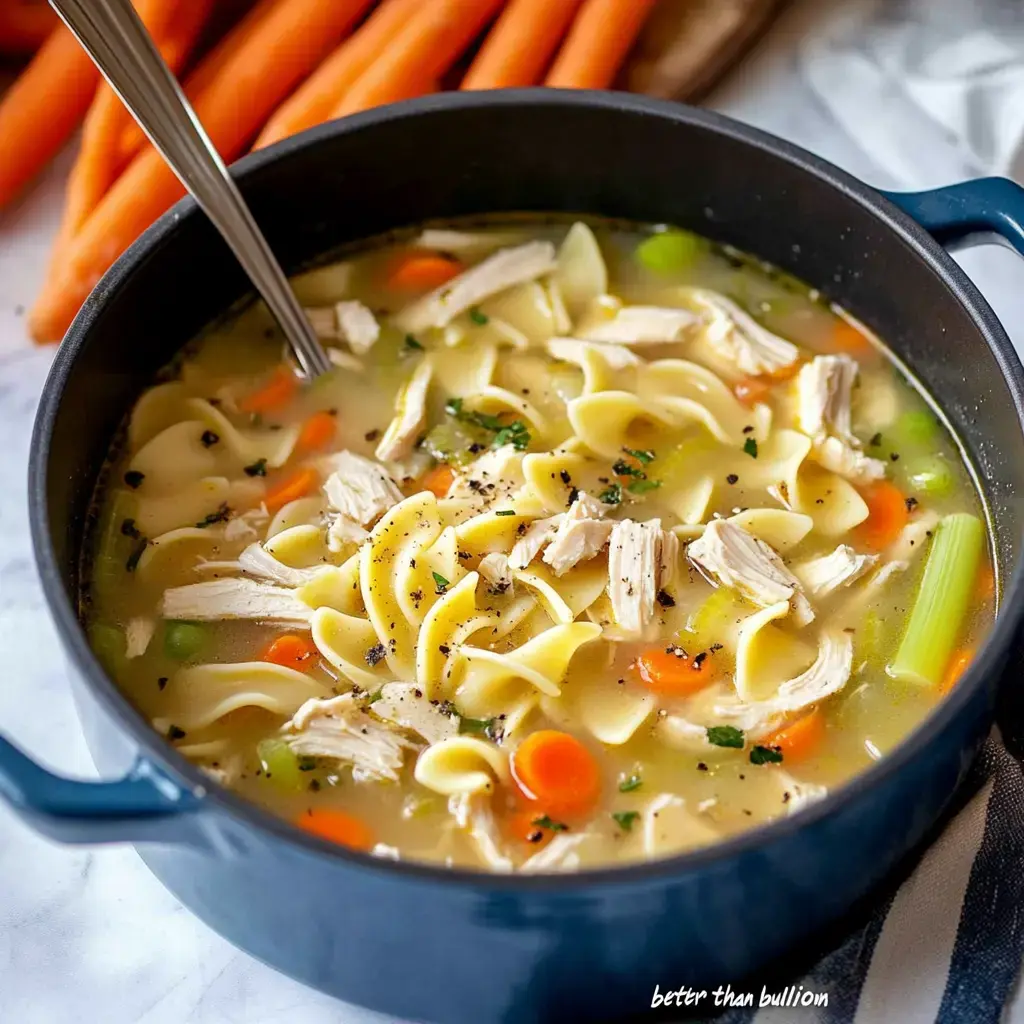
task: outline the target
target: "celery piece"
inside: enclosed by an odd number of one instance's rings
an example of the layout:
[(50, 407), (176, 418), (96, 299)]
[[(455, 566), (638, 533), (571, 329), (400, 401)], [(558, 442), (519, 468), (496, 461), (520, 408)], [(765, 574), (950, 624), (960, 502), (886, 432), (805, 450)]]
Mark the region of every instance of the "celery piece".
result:
[(287, 790), (297, 790), (305, 788), (306, 780), (298, 757), (289, 744), (279, 737), (269, 737), (260, 741), (257, 746), (257, 752), (265, 777), (280, 788)]
[(479, 456), (470, 449), (476, 445), (481, 446), (478, 450), (483, 451), (487, 446), (486, 434), (453, 420), (448, 420), (434, 426), (425, 436), (422, 447), (436, 460), (454, 465), (458, 468), (463, 468)]
[(884, 635), (884, 625), (880, 616), (875, 610), (869, 610), (856, 630), (854, 645), (858, 657), (870, 663), (875, 664), (882, 662), (884, 655), (883, 647)]
[(635, 256), (639, 263), (649, 270), (660, 273), (671, 273), (686, 269), (695, 262), (704, 246), (703, 241), (697, 236), (687, 231), (673, 229), (654, 234), (638, 244), (635, 251)]
[(977, 517), (966, 513), (955, 513), (942, 518), (935, 532), (920, 585), (900, 647), (888, 671), (893, 678), (930, 686), (941, 684), (971, 600), (983, 549), (985, 533), (983, 525)]
[(126, 639), (122, 630), (109, 624), (94, 622), (88, 628), (88, 635), (90, 646), (100, 662), (108, 672), (113, 672), (123, 663), (126, 649)]
[(183, 662), (192, 658), (200, 652), (206, 643), (208, 636), (206, 628), (198, 624), (179, 621), (170, 621), (165, 623), (164, 636), (164, 649), (167, 656), (176, 661)]
[(954, 472), (948, 461), (941, 456), (926, 456), (906, 461), (904, 471), (908, 484), (912, 491), (938, 497), (947, 496), (953, 492), (956, 483)]
[(726, 588), (718, 588), (689, 616), (685, 627), (690, 639), (683, 637), (682, 641), (685, 647), (689, 643), (695, 650), (708, 649), (717, 643), (732, 648), (738, 628), (737, 622), (749, 613), (741, 599), (732, 591)]

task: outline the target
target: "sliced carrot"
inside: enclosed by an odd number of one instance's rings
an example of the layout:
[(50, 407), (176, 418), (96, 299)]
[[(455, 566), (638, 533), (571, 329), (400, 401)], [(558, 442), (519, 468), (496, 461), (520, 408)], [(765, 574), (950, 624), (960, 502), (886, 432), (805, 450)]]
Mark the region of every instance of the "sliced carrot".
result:
[(950, 692), (957, 684), (974, 659), (975, 651), (969, 648), (957, 652), (951, 660), (939, 691), (942, 695)]
[(991, 601), (995, 594), (995, 576), (993, 567), (987, 560), (981, 567), (979, 571), (975, 590), (977, 598), (982, 601)]
[(874, 551), (879, 551), (887, 547), (896, 540), (908, 521), (908, 511), (904, 495), (892, 482), (882, 480), (860, 490), (861, 495), (868, 507), (869, 513), (867, 519), (857, 527), (855, 532), (860, 543)]
[(0, 162), (0, 206), (5, 205), (21, 191), (66, 143), (83, 117), (91, 102), (99, 80), (99, 73), (77, 41), (64, 26), (59, 26), (49, 37), (29, 64), (0, 100), (0, 137), (5, 143), (4, 157)]
[(384, 0), (359, 29), (336, 49), (270, 118), (252, 148), (258, 149), (326, 121), (345, 93), (401, 31), (417, 8), (421, 0)]
[(57, 17), (44, 0), (0, 0), (0, 55), (25, 55), (36, 52), (58, 25)]
[(286, 667), (305, 671), (312, 668), (316, 663), (318, 656), (318, 650), (310, 639), (296, 634), (286, 634), (274, 639), (267, 647), (261, 656), (261, 660)]
[(419, 483), (418, 491), (431, 491), (436, 497), (441, 498), (446, 496), (455, 478), (455, 474), (451, 467), (446, 464), (439, 464), (424, 474)]
[(298, 379), (286, 366), (280, 366), (275, 371), (273, 376), (264, 386), (242, 398), (237, 404), (242, 412), (263, 414), (278, 409), (288, 403), (298, 390)]
[[(322, 59), (370, 5), (371, 0), (282, 0), (257, 24), (195, 102), (196, 115), (227, 163), (239, 156), (273, 110)], [(184, 193), (183, 187), (153, 147), (147, 147), (132, 161), (89, 218), (70, 247), (59, 273), (49, 278), (30, 315), (29, 327), (36, 340), (58, 340), (99, 278), (136, 237)], [(0, 129), (0, 138), (20, 138), (23, 131)], [(60, 90), (61, 104), (69, 102)]]
[(781, 753), (785, 762), (794, 762), (806, 759), (814, 755), (823, 742), (825, 734), (825, 723), (823, 714), (816, 709), (792, 722), (761, 740), (760, 744)]
[(548, 844), (555, 834), (554, 830), (536, 824), (537, 820), (543, 818), (545, 812), (535, 806), (519, 809), (512, 813), (506, 821), (506, 833), (515, 840), (528, 845), (532, 851), (541, 849)]
[(541, 730), (528, 735), (514, 752), (511, 762), (513, 776), (523, 796), (541, 806), (552, 815), (565, 816), (583, 815), (594, 809), (600, 795), (600, 771), (597, 761), (587, 748), (573, 736), (557, 730)]
[(746, 406), (751, 407), (767, 399), (772, 390), (773, 384), (770, 378), (756, 377), (746, 377), (735, 384), (733, 388), (736, 398)]
[(656, 0), (586, 0), (576, 19), (544, 83), (549, 86), (561, 88), (602, 89), (611, 87)]
[(405, 292), (423, 292), (430, 291), (443, 285), (463, 271), (463, 264), (453, 257), (436, 254), (417, 254), (401, 255), (393, 261), (388, 271), (386, 282), (387, 287), (393, 290)]
[(476, 90), (527, 86), (539, 84), (543, 75), (579, 8), (581, 0), (512, 0), (489, 33), (461, 85), (462, 90)]
[(432, 0), (422, 4), (388, 46), (345, 93), (331, 113), (331, 117), (339, 117), (389, 103), (428, 91), (450, 68), (503, 5), (504, 0)]
[(374, 844), (373, 833), (367, 824), (354, 816), (341, 811), (321, 808), (311, 808), (295, 820), (296, 826), (304, 831), (337, 844), (364, 851), (371, 849)]
[(304, 451), (311, 451), (326, 447), (334, 439), (337, 428), (337, 417), (328, 412), (322, 411), (314, 414), (303, 424), (297, 442), (297, 447)]
[(832, 346), (839, 351), (854, 355), (866, 355), (877, 351), (869, 338), (853, 324), (841, 318), (836, 321), (832, 337)]
[(655, 692), (665, 695), (688, 695), (700, 691), (713, 681), (714, 674), (710, 656), (704, 652), (690, 659), (679, 647), (655, 647), (644, 652), (636, 659), (635, 668), (645, 686)]
[(311, 468), (305, 467), (298, 470), (271, 486), (267, 491), (263, 499), (268, 511), (275, 512), (288, 503), (303, 497), (307, 495), (318, 487), (320, 482), (319, 474)]

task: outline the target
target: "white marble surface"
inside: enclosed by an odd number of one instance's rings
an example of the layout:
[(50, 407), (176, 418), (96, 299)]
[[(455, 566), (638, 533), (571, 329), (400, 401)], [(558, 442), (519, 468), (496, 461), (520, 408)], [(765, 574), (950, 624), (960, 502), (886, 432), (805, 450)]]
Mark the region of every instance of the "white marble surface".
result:
[[(711, 100), (714, 106), (802, 144), (880, 187), (923, 188), (982, 173), (1014, 173), (1024, 179), (1024, 10), (1016, 0), (891, 0), (887, 3), (804, 0), (791, 8), (754, 53)], [(57, 847), (37, 838), (0, 806), (0, 1020), (31, 1024), (101, 1021), (105, 1024), (259, 1024), (298, 1019), (308, 1024), (360, 1024), (384, 1019), (324, 998), (240, 954), (180, 907), (151, 877), (131, 848), (83, 850)], [(71, 775), (93, 774), (72, 707), (54, 632), (44, 609), (31, 558), (25, 502), (25, 473), (32, 416), (52, 354), (26, 343), (21, 312), (38, 286), (57, 214), (66, 157), (19, 206), (0, 215), (0, 575), (0, 662), (5, 670), (0, 693), (0, 728), (44, 761)], [(987, 249), (967, 253), (961, 261), (1000, 314), (1019, 346), (1024, 347), (1024, 266), (1006, 251)]]

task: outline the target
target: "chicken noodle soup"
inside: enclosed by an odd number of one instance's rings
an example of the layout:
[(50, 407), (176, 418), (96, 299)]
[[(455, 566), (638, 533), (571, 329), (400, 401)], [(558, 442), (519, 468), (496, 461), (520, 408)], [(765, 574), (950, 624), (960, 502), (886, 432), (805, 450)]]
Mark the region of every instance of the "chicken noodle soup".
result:
[(312, 833), (380, 856), (537, 873), (677, 854), (799, 810), (886, 753), (926, 716), (959, 676), (992, 622), (995, 597), (982, 512), (954, 440), (874, 339), (842, 312), (781, 273), (680, 230), (515, 221), (478, 230), (455, 224), (365, 249), (295, 281), (337, 369), (308, 388), (299, 385), (264, 308), (253, 306), (198, 341), (136, 404), (103, 486), (84, 609), (93, 644), (108, 670), (166, 739), (218, 781)]

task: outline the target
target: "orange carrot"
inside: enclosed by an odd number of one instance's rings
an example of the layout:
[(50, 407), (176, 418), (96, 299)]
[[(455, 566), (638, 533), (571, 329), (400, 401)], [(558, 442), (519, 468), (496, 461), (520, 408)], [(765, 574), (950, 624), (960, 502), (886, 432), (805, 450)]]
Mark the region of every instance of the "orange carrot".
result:
[(347, 40), (340, 45), (270, 118), (253, 147), (258, 149), (326, 121), (347, 91), (393, 41), (416, 10), (420, 0), (384, 0), (363, 25)]
[(433, 0), (422, 4), (390, 44), (346, 92), (331, 113), (331, 117), (339, 117), (423, 93), (451, 67), (503, 4), (504, 0)]
[(611, 87), (656, 0), (586, 0), (573, 25), (544, 83), (549, 86), (563, 88), (602, 89)]
[(0, 100), (0, 138), (5, 141), (5, 156), (0, 162), (0, 206), (4, 205), (23, 189), (64, 145), (84, 115), (93, 97), (99, 78), (96, 68), (68, 30), (61, 25), (53, 32), (21, 75)]
[(290, 502), (306, 496), (318, 487), (320, 482), (319, 474), (311, 468), (306, 467), (300, 469), (274, 484), (268, 489), (264, 497), (264, 504), (271, 513), (275, 512)]
[(261, 660), (282, 666), (303, 671), (310, 669), (315, 666), (319, 651), (309, 638), (293, 634), (286, 634), (275, 639), (269, 644), (261, 656)]
[(393, 290), (407, 292), (423, 292), (430, 291), (443, 285), (463, 271), (464, 267), (460, 261), (452, 257), (436, 254), (415, 253), (400, 256), (391, 264), (386, 281), (386, 286)]
[(0, 54), (21, 56), (35, 52), (55, 29), (58, 23), (57, 17), (44, 0), (0, 0)]
[(816, 709), (776, 731), (760, 741), (761, 745), (768, 747), (781, 753), (785, 763), (803, 760), (814, 755), (824, 740), (825, 730), (824, 715)]
[(881, 480), (861, 490), (861, 495), (868, 507), (869, 513), (867, 519), (856, 528), (857, 537), (863, 545), (875, 551), (880, 551), (895, 541), (908, 521), (908, 511), (905, 497), (897, 487), (889, 481)]
[(294, 396), (298, 389), (298, 380), (294, 373), (286, 366), (279, 366), (266, 384), (245, 396), (238, 403), (239, 410), (253, 414), (263, 414), (284, 406)]
[(529, 800), (541, 805), (552, 815), (576, 816), (585, 814), (593, 809), (600, 795), (600, 771), (596, 759), (581, 742), (569, 734), (555, 730), (541, 730), (532, 733), (516, 748), (511, 760), (513, 777), (523, 795)]
[(942, 695), (950, 692), (957, 684), (975, 657), (975, 651), (971, 649), (965, 649), (956, 653), (951, 660), (939, 691)]
[[(238, 155), (277, 105), (320, 61), (369, 5), (370, 0), (287, 0), (274, 6), (221, 68), (195, 104), (196, 114), (224, 159), (230, 162)], [(139, 154), (103, 199), (72, 243), (60, 273), (48, 280), (29, 318), (29, 328), (37, 340), (59, 340), (95, 283), (130, 243), (183, 194), (183, 188), (152, 146)], [(17, 137), (22, 133), (3, 134), (0, 128), (0, 137)]]
[(337, 417), (328, 412), (322, 411), (314, 414), (304, 423), (297, 441), (297, 448), (303, 451), (313, 451), (327, 446), (334, 439), (337, 428)]
[(988, 561), (985, 561), (979, 570), (975, 591), (977, 598), (982, 601), (991, 601), (995, 594), (995, 575), (993, 567)]
[(832, 337), (832, 344), (836, 350), (854, 355), (865, 355), (876, 352), (875, 348), (869, 338), (853, 324), (843, 319), (840, 319), (836, 322)]
[(678, 646), (651, 648), (641, 654), (636, 660), (636, 669), (645, 686), (660, 694), (681, 696), (696, 693), (714, 681), (711, 657), (705, 651), (690, 659)]
[(341, 811), (322, 808), (310, 808), (295, 820), (296, 826), (304, 831), (332, 842), (358, 850), (368, 851), (374, 844), (373, 834), (368, 825), (360, 819)]
[(734, 393), (739, 401), (748, 407), (752, 407), (760, 402), (765, 401), (772, 389), (773, 383), (770, 378), (756, 377), (746, 377), (736, 383), (733, 388)]
[[(79, 153), (70, 173), (66, 188), (64, 213), (51, 254), (51, 266), (57, 273), (71, 240), (97, 205), (123, 168), (118, 152), (119, 140), (124, 129), (133, 120), (109, 84), (101, 83), (85, 119)], [(136, 0), (136, 10), (171, 69), (177, 71), (186, 58), (211, 11), (211, 0), (188, 0), (169, 4), (164, 0)]]
[(556, 832), (535, 823), (544, 816), (545, 812), (535, 806), (519, 809), (512, 813), (506, 821), (506, 830), (509, 836), (515, 840), (529, 845), (531, 851), (537, 851), (547, 845), (554, 836)]
[(419, 484), (419, 491), (429, 491), (439, 498), (445, 497), (455, 478), (455, 474), (451, 467), (446, 464), (439, 464), (424, 474)]
[(538, 84), (578, 10), (581, 0), (512, 0), (490, 32), (461, 84), (463, 91), (528, 86)]

